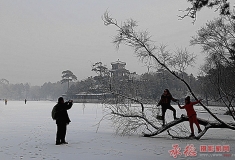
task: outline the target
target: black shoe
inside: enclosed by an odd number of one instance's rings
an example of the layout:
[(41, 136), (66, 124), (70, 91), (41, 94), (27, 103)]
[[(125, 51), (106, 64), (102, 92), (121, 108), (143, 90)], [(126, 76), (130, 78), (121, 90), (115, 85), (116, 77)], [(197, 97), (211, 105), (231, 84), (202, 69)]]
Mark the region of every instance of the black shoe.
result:
[(190, 138), (194, 138), (195, 136), (196, 135), (192, 134), (188, 137)]
[(66, 141), (62, 142), (60, 143), (62, 144), (68, 144), (68, 142), (64, 142)]
[(63, 143), (59, 142), (56, 142), (56, 145), (61, 145)]

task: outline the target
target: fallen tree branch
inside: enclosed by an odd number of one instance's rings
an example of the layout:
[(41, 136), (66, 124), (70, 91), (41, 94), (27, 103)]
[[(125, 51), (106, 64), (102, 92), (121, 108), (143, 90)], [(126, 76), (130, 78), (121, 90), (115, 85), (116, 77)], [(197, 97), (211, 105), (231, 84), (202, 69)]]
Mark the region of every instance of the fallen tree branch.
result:
[(142, 102), (137, 99), (130, 97), (124, 95), (113, 91), (109, 91), (114, 95), (115, 95), (128, 99), (132, 101), (140, 104), (141, 105), (142, 113), (143, 115), (144, 113), (144, 106)]
[[(167, 130), (173, 126), (174, 126), (185, 121), (189, 121), (189, 118), (185, 115), (182, 114), (180, 118), (169, 123), (168, 123), (160, 128), (156, 131), (149, 134), (145, 133), (143, 133), (144, 138), (145, 137), (148, 137), (155, 136)], [(196, 135), (196, 139), (200, 139), (206, 132), (208, 129), (213, 128), (227, 128), (232, 129), (230, 128), (226, 125), (222, 123), (215, 122), (206, 120), (205, 119), (197, 118), (200, 125), (201, 125), (205, 126), (204, 130), (197, 136)], [(226, 123), (230, 126), (231, 126), (235, 127), (235, 123)], [(188, 138), (186, 137), (181, 137), (170, 135), (174, 138)]]
[(143, 102), (142, 102), (139, 100), (135, 98), (124, 95), (119, 93), (112, 90), (112, 87), (110, 83), (109, 88), (109, 92), (114, 95), (122, 97), (130, 100), (136, 103), (139, 103), (141, 106), (142, 115), (144, 116), (144, 106)]
[(138, 115), (131, 115), (118, 113), (113, 111), (111, 114), (117, 115), (121, 117), (137, 118), (143, 119), (145, 121), (151, 126), (157, 130), (159, 130), (159, 127), (158, 127), (148, 120), (146, 117)]

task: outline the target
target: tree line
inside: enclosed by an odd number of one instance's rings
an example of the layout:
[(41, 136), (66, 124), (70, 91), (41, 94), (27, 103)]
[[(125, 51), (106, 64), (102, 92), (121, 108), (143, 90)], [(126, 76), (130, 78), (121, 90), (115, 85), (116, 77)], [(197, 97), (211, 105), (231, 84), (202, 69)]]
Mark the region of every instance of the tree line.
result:
[(68, 91), (70, 82), (71, 84), (75, 83), (71, 81), (77, 80), (77, 78), (70, 70), (66, 70), (62, 72), (62, 78), (60, 81), (53, 83), (49, 82), (45, 82), (42, 86), (32, 86), (28, 83), (23, 84), (23, 83), (14, 84), (10, 84), (8, 80), (4, 79), (0, 79), (0, 99), (23, 100), (26, 100), (24, 99), (37, 101), (40, 100), (57, 100), (59, 96), (65, 95)]
[(0, 99), (19, 100), (26, 100), (24, 99), (36, 101), (43, 100), (55, 100), (60, 96), (65, 93), (65, 92), (67, 89), (67, 84), (61, 84), (61, 82), (59, 81), (55, 83), (47, 82), (45, 83), (41, 86), (32, 86), (28, 83), (22, 84), (24, 83), (13, 84), (9, 84), (1, 83), (0, 86)]
[[(86, 79), (74, 82), (70, 82), (69, 90), (67, 83), (62, 83), (59, 81), (54, 83), (50, 82), (46, 82), (41, 86), (32, 86), (28, 83), (23, 84), (23, 83), (14, 84), (4, 83), (0, 83), (0, 99), (25, 100), (23, 99), (34, 100), (56, 100), (58, 97), (66, 94), (69, 97), (74, 97), (74, 95), (81, 92), (92, 93), (102, 93), (107, 92), (107, 88), (109, 88), (111, 77), (106, 77), (102, 75), (96, 75), (98, 76), (90, 77), (86, 78)], [(141, 75), (137, 78), (128, 76), (125, 76), (115, 81), (116, 77), (112, 80), (114, 88), (119, 88), (119, 92), (134, 96), (137, 96), (143, 99), (154, 100), (158, 99), (162, 92), (165, 88), (169, 88), (174, 96), (182, 97), (187, 94), (187, 90), (183, 84), (178, 80), (176, 79), (166, 71), (160, 68), (157, 72), (147, 72)], [(192, 84), (193, 88), (197, 89), (199, 85), (199, 81), (191, 74), (189, 75), (186, 73), (177, 73), (181, 76), (185, 77), (190, 84)], [(198, 92), (200, 94), (199, 89)]]

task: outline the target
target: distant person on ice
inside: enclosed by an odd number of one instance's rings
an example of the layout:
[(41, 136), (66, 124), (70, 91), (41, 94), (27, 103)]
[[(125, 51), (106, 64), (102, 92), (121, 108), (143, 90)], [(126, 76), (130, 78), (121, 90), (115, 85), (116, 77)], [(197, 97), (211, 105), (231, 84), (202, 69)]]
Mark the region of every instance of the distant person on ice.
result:
[(193, 123), (195, 123), (198, 129), (198, 133), (200, 133), (202, 131), (200, 127), (197, 119), (197, 115), (194, 109), (193, 105), (200, 103), (202, 99), (199, 100), (195, 102), (191, 102), (190, 100), (190, 96), (187, 96), (185, 99), (185, 105), (181, 107), (178, 101), (178, 105), (180, 109), (185, 109), (187, 113), (188, 119), (189, 117), (189, 122), (191, 131), (191, 135), (188, 137), (195, 137), (194, 132)]
[(173, 111), (173, 115), (174, 119), (177, 119), (176, 114), (176, 110), (170, 105), (171, 101), (171, 100), (175, 102), (179, 101), (178, 100), (172, 97), (172, 96), (168, 89), (165, 89), (163, 94), (162, 95), (160, 100), (157, 106), (160, 106), (161, 104), (162, 108), (162, 113), (163, 127), (165, 124), (165, 113), (167, 109), (169, 109)]
[(66, 102), (65, 103), (63, 97), (59, 97), (61, 98), (58, 98), (58, 103), (53, 107), (52, 112), (52, 117), (55, 121), (56, 119), (57, 128), (56, 141), (56, 145), (64, 144), (68, 144), (69, 143), (65, 141), (66, 132), (67, 128), (67, 125), (71, 122), (68, 115), (67, 110), (69, 110), (72, 106), (74, 101), (70, 100)]

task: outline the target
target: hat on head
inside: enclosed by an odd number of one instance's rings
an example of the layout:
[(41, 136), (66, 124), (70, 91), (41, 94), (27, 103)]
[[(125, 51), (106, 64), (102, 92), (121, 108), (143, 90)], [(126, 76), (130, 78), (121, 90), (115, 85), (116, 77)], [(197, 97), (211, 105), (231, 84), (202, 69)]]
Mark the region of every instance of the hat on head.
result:
[(190, 96), (188, 96), (184, 99), (190, 101)]
[(63, 97), (59, 97), (58, 99), (58, 103), (60, 103), (64, 101)]

